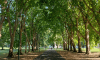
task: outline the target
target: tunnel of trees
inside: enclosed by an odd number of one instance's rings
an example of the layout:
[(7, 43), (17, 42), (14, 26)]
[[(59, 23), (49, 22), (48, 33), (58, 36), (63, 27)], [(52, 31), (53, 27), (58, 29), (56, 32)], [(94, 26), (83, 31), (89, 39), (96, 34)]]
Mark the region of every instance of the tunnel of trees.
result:
[[(61, 44), (63, 45), (63, 49), (65, 50), (77, 52), (76, 47), (77, 44), (78, 46), (78, 52), (81, 53), (82, 51), (81, 47), (84, 46), (86, 46), (86, 54), (91, 54), (90, 49), (97, 45), (99, 43), (100, 43), (100, 5), (100, 0), (0, 0), (0, 45), (2, 48), (3, 50), (3, 46), (6, 44), (9, 44), (9, 52), (8, 57), (13, 57), (13, 49), (19, 47), (20, 54), (22, 54), (22, 47), (25, 46), (25, 54), (27, 51), (27, 45), (28, 47), (28, 52), (33, 51), (38, 49), (40, 43), (41, 46), (45, 46), (49, 44), (55, 45), (54, 44), (55, 41), (57, 45)], [(32, 47), (32, 49), (29, 48)]]

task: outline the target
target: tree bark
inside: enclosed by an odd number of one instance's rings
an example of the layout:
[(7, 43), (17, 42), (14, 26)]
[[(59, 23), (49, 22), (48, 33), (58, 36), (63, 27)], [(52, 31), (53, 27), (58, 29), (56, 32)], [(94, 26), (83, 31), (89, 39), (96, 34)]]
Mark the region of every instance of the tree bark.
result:
[(24, 32), (24, 33), (26, 37), (26, 41), (25, 50), (25, 54), (27, 51), (27, 42), (29, 42), (29, 38), (28, 40), (26, 29)]
[(30, 52), (30, 42), (28, 42), (29, 49), (28, 52)]
[(89, 34), (88, 25), (88, 21), (85, 20), (85, 31), (86, 43), (86, 54), (90, 54), (90, 50), (89, 41)]
[(34, 45), (35, 35), (33, 34), (32, 46), (32, 50), (34, 53)]
[(20, 55), (24, 55), (22, 53), (22, 48), (21, 50), (22, 44), (22, 27), (20, 30), (20, 50), (19, 48), (20, 52)]
[[(25, 27), (25, 19), (26, 19), (26, 16), (25, 16), (25, 18), (22, 16), (22, 19), (23, 21), (21, 21), (21, 26), (20, 26), (20, 55), (23, 55), (23, 53), (22, 53), (22, 49), (21, 49), (22, 48), (22, 31), (23, 31), (23, 27)], [(25, 14), (26, 15), (26, 14)], [(20, 16), (21, 16), (21, 15)], [(23, 22), (24, 22), (24, 23)]]
[(33, 44), (32, 46), (32, 50), (34, 53)]
[[(10, 36), (11, 40), (9, 52), (8, 57), (14, 57), (13, 52), (13, 48), (14, 40), (15, 32), (16, 32), (15, 30), (12, 34), (11, 24), (10, 20), (10, 16), (7, 16), (8, 21), (9, 25)], [(9, 12), (9, 3), (8, 5), (7, 12)], [(16, 21), (15, 19), (15, 23), (16, 25)]]
[(25, 53), (27, 53), (27, 40), (26, 42), (25, 49)]
[(3, 45), (1, 50), (4, 50)]
[(14, 57), (13, 52), (13, 46), (14, 40), (14, 36), (11, 36), (11, 40), (9, 52), (8, 57)]
[(71, 32), (71, 36), (72, 34), (71, 39), (72, 43), (74, 52), (77, 52), (76, 47), (73, 40), (73, 32)]
[[(68, 32), (67, 29), (67, 25), (65, 21), (65, 25), (66, 31), (65, 29), (66, 33), (66, 41), (67, 39)], [(65, 44), (66, 44), (66, 50), (68, 50), (67, 47), (67, 40)]]
[(36, 39), (35, 37), (34, 48), (36, 51)]
[(60, 45), (57, 45), (57, 49), (58, 47)]
[(65, 50), (65, 42), (63, 40), (63, 50)]
[(65, 46), (64, 37), (63, 31), (62, 33), (63, 43), (63, 50), (65, 50)]
[[(8, 57), (14, 57), (13, 53), (13, 49), (14, 39), (16, 31), (18, 24), (17, 23), (17, 19), (18, 13), (16, 13), (16, 16), (14, 24), (15, 22), (13, 30), (13, 33), (12, 30), (10, 19), (10, 15), (7, 15), (7, 19), (9, 24), (10, 38), (11, 38), (10, 47), (8, 55)], [(8, 5), (7, 12), (9, 13), (10, 2)]]
[(35, 38), (34, 29), (33, 24), (34, 26), (33, 21), (32, 19), (32, 25), (33, 31), (32, 29), (33, 34), (32, 32), (33, 36), (32, 43), (32, 50), (34, 53), (34, 42)]
[(70, 51), (72, 51), (72, 40), (70, 38)]
[(69, 42), (70, 44), (69, 39), (69, 35), (68, 38), (68, 52), (69, 50)]
[(65, 50), (67, 50), (67, 43), (65, 43)]
[[(78, 41), (78, 52), (81, 53), (82, 53), (81, 46), (80, 37), (78, 32), (77, 30)], [(76, 26), (77, 24), (77, 28), (78, 30), (78, 19), (76, 19), (77, 23)]]
[(37, 40), (36, 45), (36, 50), (38, 50), (38, 45), (39, 45)]

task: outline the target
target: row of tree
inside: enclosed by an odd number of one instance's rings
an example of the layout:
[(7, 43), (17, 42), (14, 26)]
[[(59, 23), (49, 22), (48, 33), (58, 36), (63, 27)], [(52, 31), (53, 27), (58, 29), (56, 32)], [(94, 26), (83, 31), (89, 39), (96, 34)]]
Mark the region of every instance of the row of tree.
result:
[[(45, 42), (46, 40), (45, 46), (47, 42), (49, 43), (50, 41), (50, 44), (54, 42), (54, 41), (58, 43), (59, 45), (63, 40), (63, 45), (64, 49), (72, 50), (72, 46), (73, 47), (73, 51), (76, 52), (76, 46), (78, 43), (78, 52), (82, 52), (81, 46), (81, 42), (84, 42), (85, 39), (86, 45), (86, 54), (89, 54), (90, 52), (90, 48), (95, 46), (100, 40), (99, 35), (100, 37), (100, 19), (99, 21), (100, 15), (100, 1), (98, 0), (91, 0), (93, 1), (87, 0), (58, 0), (60, 1), (52, 0), (15, 0), (3, 0), (1, 1), (0, 2), (0, 6), (1, 10), (0, 12), (1, 14), (0, 19), (1, 17), (0, 24), (0, 35), (2, 35), (2, 37), (0, 36), (1, 39), (0, 40), (2, 42), (7, 42), (11, 45), (10, 46), (8, 57), (13, 57), (13, 48), (15, 47), (19, 47), (20, 45), (19, 51), (20, 49), (20, 54), (22, 54), (21, 49), (22, 51), (22, 46), (25, 46), (25, 51), (26, 53), (27, 44), (28, 42), (29, 50), (30, 53), (30, 44), (32, 47), (32, 51), (34, 51), (34, 49), (38, 49), (39, 41), (39, 39), (42, 46), (44, 40)], [(3, 38), (8, 37), (5, 39)], [(44, 39), (46, 38), (47, 40)]]

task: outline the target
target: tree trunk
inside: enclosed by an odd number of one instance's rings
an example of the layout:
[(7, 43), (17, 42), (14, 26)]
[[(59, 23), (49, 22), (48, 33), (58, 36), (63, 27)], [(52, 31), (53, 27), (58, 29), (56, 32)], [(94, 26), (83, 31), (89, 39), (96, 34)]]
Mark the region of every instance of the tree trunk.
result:
[(72, 40), (70, 38), (70, 51), (72, 51)]
[(5, 50), (3, 48), (3, 45), (1, 50)]
[(36, 38), (34, 44), (34, 48), (36, 51)]
[[(80, 37), (78, 32), (77, 30), (78, 41), (78, 52), (81, 53), (82, 53), (81, 46)], [(77, 28), (78, 30), (78, 19), (76, 19), (77, 23), (76, 26), (77, 24)]]
[(3, 47), (2, 45), (2, 50), (4, 50)]
[(0, 25), (0, 38), (1, 40), (1, 35), (2, 37), (1, 32), (3, 23), (1, 24)]
[(65, 50), (65, 42), (63, 40), (63, 50)]
[(29, 49), (28, 52), (30, 52), (30, 42), (28, 42)]
[(29, 40), (27, 36), (27, 31), (25, 34), (26, 29), (24, 32), (24, 33), (26, 37), (26, 41), (25, 50), (25, 54), (27, 51), (27, 42), (29, 42)]
[(67, 43), (65, 43), (65, 50), (67, 50)]
[(33, 37), (32, 46), (32, 50), (34, 53), (34, 48), (35, 44), (34, 46), (35, 35), (33, 33)]
[(57, 49), (58, 47), (60, 45), (57, 45)]
[(32, 46), (32, 50), (34, 53), (33, 44)]
[(9, 52), (8, 57), (14, 57), (13, 52), (13, 46), (14, 40), (14, 36), (11, 36), (11, 40)]
[(65, 46), (64, 37), (63, 31), (62, 33), (63, 43), (63, 50), (65, 50)]
[(25, 53), (27, 53), (27, 40), (26, 42), (25, 49)]
[(69, 35), (68, 38), (68, 52), (69, 50), (69, 42), (70, 44), (69, 39)]
[(71, 36), (72, 34), (71, 39), (72, 43), (74, 52), (77, 52), (76, 47), (73, 40), (73, 32), (71, 32)]
[(22, 53), (22, 48), (21, 50), (22, 44), (22, 27), (20, 30), (20, 50), (19, 48), (20, 52), (20, 55), (24, 55)]
[[(17, 22), (17, 18), (18, 14), (16, 14), (16, 16), (14, 24), (13, 33), (12, 31), (10, 19), (10, 16), (7, 15), (7, 19), (9, 24), (9, 28), (11, 41), (10, 46), (8, 57), (14, 57), (13, 53), (13, 49), (14, 39), (16, 31), (17, 25), (18, 25)], [(7, 13), (8, 12), (9, 14), (9, 7), (10, 7), (8, 3)]]
[(38, 45), (39, 45), (37, 40), (36, 45), (36, 50), (38, 50)]
[(80, 36), (78, 36), (78, 53), (82, 53), (81, 47)]
[(89, 41), (89, 34), (88, 25), (88, 21), (86, 21), (85, 26), (85, 31), (86, 43), (86, 54), (90, 54), (90, 50)]

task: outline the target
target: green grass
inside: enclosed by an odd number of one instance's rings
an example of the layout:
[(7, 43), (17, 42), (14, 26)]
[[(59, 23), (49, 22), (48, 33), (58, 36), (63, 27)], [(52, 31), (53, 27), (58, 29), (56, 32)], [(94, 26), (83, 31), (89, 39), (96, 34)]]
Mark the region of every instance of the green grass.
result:
[[(100, 49), (98, 48), (93, 48), (89, 50), (92, 52), (100, 52)], [(86, 52), (86, 48), (82, 48), (82, 51)]]
[[(3, 48), (0, 47), (0, 58), (4, 57), (8, 57), (7, 56), (9, 52), (9, 48), (8, 47), (4, 47), (4, 50), (1, 50)], [(13, 53), (16, 54), (18, 51), (18, 47), (17, 49), (13, 49)], [(49, 49), (48, 48), (44, 49), (45, 48), (40, 48), (40, 51), (44, 51)], [(25, 52), (25, 48), (23, 46), (22, 51), (23, 54)], [(37, 52), (39, 52), (39, 50), (34, 51)], [(27, 50), (28, 52), (28, 47)], [(30, 50), (31, 52), (31, 49)]]
[[(0, 49), (0, 58), (3, 58), (1, 57), (6, 56), (7, 57), (9, 50), (9, 48), (5, 47), (4, 46), (4, 50), (1, 50), (1, 46)], [(100, 52), (100, 49), (98, 48), (95, 48), (91, 49), (91, 52)], [(54, 47), (54, 50), (59, 51), (67, 51), (62, 49), (64, 48), (59, 48), (55, 49)], [(50, 48), (43, 49), (45, 48), (40, 48), (40, 51), (44, 51), (49, 49)], [(16, 54), (18, 51), (18, 49), (13, 49), (14, 54)], [(86, 48), (82, 48), (82, 51), (86, 52)], [(22, 52), (24, 53), (25, 52), (25, 48), (22, 48)], [(34, 52), (39, 52), (39, 50), (38, 50)], [(27, 50), (28, 52), (28, 49)], [(78, 49), (77, 48), (77, 50), (78, 50)]]
[[(89, 50), (92, 52), (100, 52), (100, 49), (98, 48), (93, 48)], [(59, 51), (64, 51), (63, 48), (54, 49), (56, 48), (53, 49)], [(82, 51), (86, 52), (86, 48), (82, 48)], [(77, 50), (78, 52), (78, 49)]]
[(62, 48), (57, 48), (55, 49), (54, 47), (54, 50), (58, 50), (62, 51), (64, 49)]
[(64, 48), (58, 48), (56, 49), (54, 48), (55, 51), (67, 51), (62, 49)]

